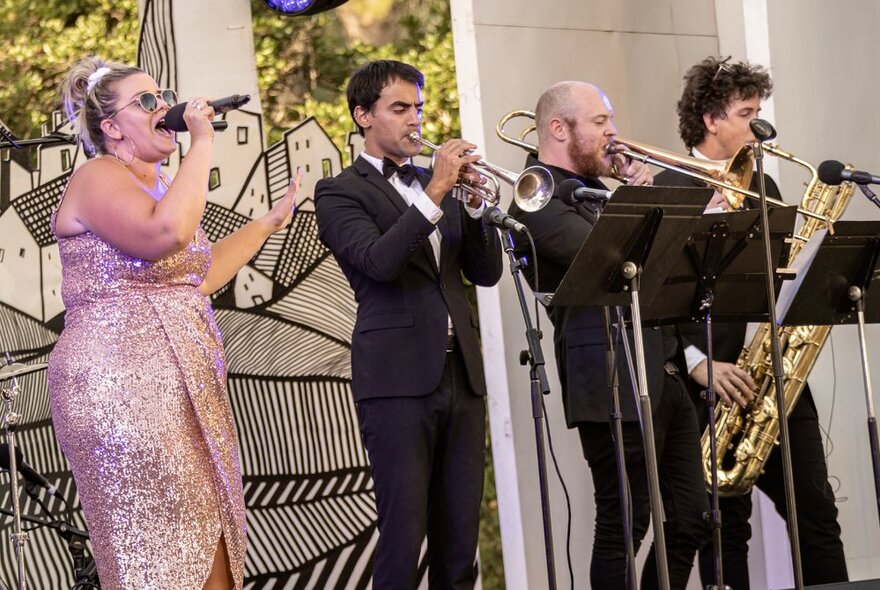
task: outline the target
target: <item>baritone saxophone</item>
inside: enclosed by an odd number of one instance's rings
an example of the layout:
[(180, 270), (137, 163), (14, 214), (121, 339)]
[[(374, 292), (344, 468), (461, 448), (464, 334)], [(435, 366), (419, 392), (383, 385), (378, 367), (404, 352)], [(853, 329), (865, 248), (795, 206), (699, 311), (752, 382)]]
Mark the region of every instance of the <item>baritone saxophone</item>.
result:
[[(717, 403), (714, 409), (718, 491), (721, 496), (734, 496), (748, 493), (762, 472), (771, 452), (778, 444), (779, 420), (772, 364), (769, 323), (762, 323), (750, 343), (743, 348), (736, 365), (750, 374), (757, 386), (756, 398), (745, 408)], [(765, 150), (776, 156), (805, 167), (811, 175), (799, 207), (819, 215), (804, 217), (804, 222), (795, 234), (789, 256), (789, 266), (815, 232), (827, 226), (820, 218), (825, 216), (829, 222), (836, 221), (843, 213), (856, 186), (846, 181), (838, 186), (821, 183), (815, 167), (772, 144), (765, 144)], [(802, 393), (807, 378), (831, 330), (831, 326), (786, 326), (778, 328), (783, 366), (783, 390), (786, 410), (789, 414)], [(708, 427), (701, 439), (704, 476), (707, 486), (711, 486), (711, 451)]]

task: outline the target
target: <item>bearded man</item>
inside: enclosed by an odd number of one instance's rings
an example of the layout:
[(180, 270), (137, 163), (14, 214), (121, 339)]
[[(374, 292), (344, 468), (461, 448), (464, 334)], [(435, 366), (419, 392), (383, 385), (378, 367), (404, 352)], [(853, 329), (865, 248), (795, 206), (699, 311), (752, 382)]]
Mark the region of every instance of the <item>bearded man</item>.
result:
[[(603, 316), (601, 308), (551, 305), (547, 311), (554, 326), (554, 343), (567, 425), (579, 431), (584, 456), (592, 473), (596, 518), (590, 574), (592, 588), (623, 589), (627, 588), (627, 558), (615, 455), (610, 424), (610, 390), (605, 365), (605, 342)], [(643, 336), (661, 493), (665, 516), (664, 528), (671, 588), (686, 587), (696, 552), (710, 534), (703, 515), (709, 510), (700, 462), (700, 437), (695, 410), (674, 361), (681, 350), (673, 329), (646, 329)], [(551, 171), (558, 188), (565, 179), (576, 178), (590, 188), (607, 189), (598, 177), (610, 176), (612, 161), (630, 185), (650, 185), (654, 181), (646, 165), (606, 153), (617, 132), (613, 123), (614, 111), (608, 98), (596, 85), (568, 81), (555, 84), (542, 92), (535, 110), (538, 156), (529, 158), (527, 165), (542, 165)], [(541, 285), (534, 283), (534, 260), (525, 270), (534, 291), (555, 291), (597, 220), (602, 204), (589, 202), (567, 205), (556, 195), (540, 211), (524, 212), (513, 203), (509, 213), (528, 226), (534, 241)], [(631, 503), (634, 548), (636, 552), (650, 521), (648, 486), (637, 401), (622, 344), (616, 353), (625, 459)], [(653, 546), (642, 574), (641, 588), (659, 587)], [(516, 249), (518, 256), (531, 258), (529, 243), (519, 238)], [(626, 330), (632, 348), (632, 333)]]

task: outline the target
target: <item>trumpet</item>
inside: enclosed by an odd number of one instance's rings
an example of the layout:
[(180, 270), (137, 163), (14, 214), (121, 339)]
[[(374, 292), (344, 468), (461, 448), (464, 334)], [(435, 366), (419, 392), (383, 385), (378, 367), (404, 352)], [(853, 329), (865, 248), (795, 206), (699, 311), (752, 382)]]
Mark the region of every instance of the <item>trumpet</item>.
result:
[[(551, 174), (547, 169), (540, 166), (532, 166), (518, 174), (481, 160), (470, 165), (480, 176), (486, 179), (486, 184), (474, 183), (460, 176), (455, 187), (468, 194), (477, 196), (493, 207), (500, 203), (502, 180), (513, 187), (514, 200), (523, 211), (536, 211), (544, 207), (551, 199), (555, 189), (555, 184)], [(421, 137), (416, 131), (409, 135), (410, 141), (424, 146), (434, 151), (438, 150), (439, 146)]]

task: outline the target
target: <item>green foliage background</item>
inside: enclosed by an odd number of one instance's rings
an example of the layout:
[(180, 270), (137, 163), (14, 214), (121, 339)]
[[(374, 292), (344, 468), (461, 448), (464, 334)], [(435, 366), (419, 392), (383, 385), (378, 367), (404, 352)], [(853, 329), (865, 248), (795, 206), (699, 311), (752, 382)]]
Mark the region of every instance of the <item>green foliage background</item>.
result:
[[(353, 129), (344, 96), (345, 84), (350, 73), (359, 65), (372, 59), (391, 58), (415, 64), (426, 76), (423, 134), (438, 143), (460, 134), (452, 36), (447, 0), (350, 0), (343, 8), (310, 17), (283, 18), (267, 10), (261, 0), (251, 0), (258, 81), (269, 146), (280, 139), (282, 132), (313, 115), (345, 154), (347, 134)], [(138, 0), (0, 0), (0, 118), (18, 137), (38, 137), (51, 109), (57, 108), (57, 89), (70, 64), (89, 54), (132, 64), (136, 59), (138, 34)], [(496, 590), (504, 587), (503, 569), (493, 469), (489, 452), (480, 536), (483, 588)]]
[[(355, 67), (371, 59), (392, 58), (416, 64), (426, 75), (424, 135), (440, 142), (460, 133), (452, 38), (447, 0), (351, 0), (344, 8), (377, 28), (390, 28), (389, 42), (377, 46), (351, 36), (334, 10), (310, 17), (283, 18), (268, 10), (260, 0), (251, 0), (255, 43), (255, 58), (269, 144), (279, 140), (282, 133), (310, 115), (318, 119), (340, 148), (345, 151), (345, 136), (352, 128), (344, 96), (345, 82)], [(0, 119), (20, 137), (37, 136), (50, 108), (57, 107), (57, 89), (69, 65), (85, 55), (96, 54), (106, 59), (135, 63), (138, 33), (137, 0), (0, 0)]]
[(138, 37), (137, 0), (0, 0), (0, 115), (0, 119), (16, 134), (23, 137), (38, 136), (50, 110), (57, 105), (57, 88), (69, 65), (81, 57), (95, 53), (110, 59), (131, 63), (135, 63)]

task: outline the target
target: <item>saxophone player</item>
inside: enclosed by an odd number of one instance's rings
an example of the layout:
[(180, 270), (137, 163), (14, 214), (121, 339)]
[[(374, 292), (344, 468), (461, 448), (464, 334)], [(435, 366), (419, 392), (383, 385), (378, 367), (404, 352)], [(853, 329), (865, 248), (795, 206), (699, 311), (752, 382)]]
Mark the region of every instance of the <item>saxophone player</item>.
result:
[[(761, 101), (769, 97), (772, 91), (772, 81), (763, 67), (745, 62), (735, 63), (710, 57), (690, 68), (685, 75), (683, 92), (677, 106), (680, 136), (692, 155), (709, 160), (727, 160), (748, 142), (755, 140), (748, 123), (759, 114)], [(848, 580), (833, 491), (830, 487), (816, 408), (807, 386), (789, 414), (789, 428), (804, 584), (810, 585)], [(713, 385), (721, 403), (747, 405), (755, 396), (755, 384), (748, 373), (735, 365), (744, 342), (746, 324), (713, 323)], [(735, 590), (749, 589), (748, 542), (751, 536), (749, 520), (752, 509), (752, 495), (720, 498), (724, 582)], [(706, 407), (698, 393), (708, 385), (704, 325), (689, 324), (678, 326), (684, 347), (689, 387), (704, 429), (708, 420)], [(769, 496), (779, 514), (787, 519), (780, 454), (774, 451), (767, 463), (765, 472), (757, 481), (757, 487)], [(699, 567), (703, 585), (710, 585), (714, 578), (712, 542), (699, 549)], [(656, 185), (692, 186), (700, 183), (674, 171), (664, 171), (655, 178)], [(765, 176), (767, 196), (780, 198), (779, 188), (771, 178)], [(717, 194), (711, 205), (726, 209), (726, 202)], [(752, 178), (751, 190), (756, 190), (757, 178)]]

